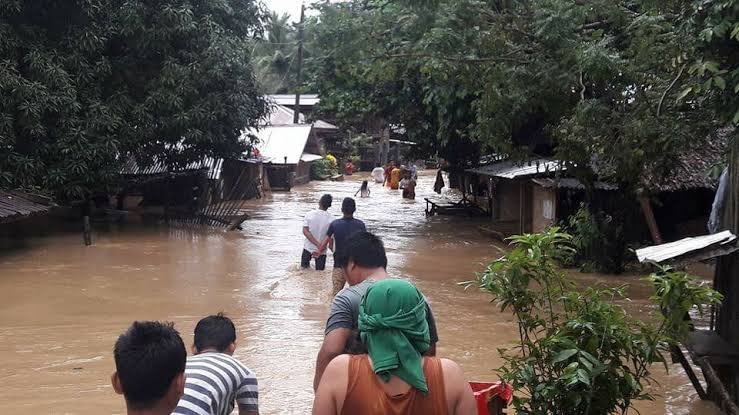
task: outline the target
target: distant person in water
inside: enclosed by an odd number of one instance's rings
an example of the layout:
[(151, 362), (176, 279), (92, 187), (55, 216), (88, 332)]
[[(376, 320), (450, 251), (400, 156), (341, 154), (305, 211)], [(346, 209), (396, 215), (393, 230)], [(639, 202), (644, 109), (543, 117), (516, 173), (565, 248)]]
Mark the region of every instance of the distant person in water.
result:
[(375, 183), (384, 183), (385, 177), (385, 170), (382, 166), (377, 166), (372, 170), (371, 174)]
[(304, 219), (302, 232), (305, 237), (301, 260), (301, 268), (309, 268), (311, 260), (314, 257), (316, 270), (320, 271), (325, 269), (326, 259), (326, 253), (319, 250), (322, 241), (334, 217), (328, 211), (332, 204), (332, 196), (329, 194), (324, 194), (320, 199), (318, 208), (307, 213)]
[(477, 413), (476, 404), (472, 391), (460, 366), (451, 360), (423, 356), (431, 344), (424, 297), (412, 283), (397, 279), (386, 279), (378, 282), (368, 289), (361, 302), (359, 314), (359, 330), (362, 342), (367, 346), (368, 353), (357, 355), (340, 355), (329, 363), (322, 377), (316, 393), (313, 409), (313, 415), (338, 415), (342, 414), (363, 415), (472, 415)]
[(227, 317), (220, 313), (201, 319), (197, 324), (194, 331), (193, 355), (187, 359), (185, 388), (184, 394), (173, 413), (177, 415), (230, 415), (238, 404), (238, 415), (258, 415), (258, 387), (256, 375), (238, 360), (232, 357), (236, 347), (236, 331), (233, 322)]
[(406, 199), (415, 199), (416, 179), (412, 175), (412, 173), (409, 169), (406, 173), (406, 177), (401, 181), (401, 186), (399, 187), (403, 190), (402, 197)]
[(354, 194), (355, 198), (359, 193), (362, 198), (366, 198), (370, 197), (370, 190), (368, 186), (368, 181), (366, 180), (364, 181), (363, 181), (361, 186), (359, 190)]
[(347, 162), (345, 166), (345, 171), (346, 175), (353, 175), (354, 170), (354, 166), (351, 160), (347, 160)]
[(172, 324), (149, 321), (136, 321), (116, 341), (114, 349), (114, 357), (116, 369), (111, 378), (113, 388), (115, 392), (124, 396), (128, 415), (170, 415), (183, 395), (185, 384), (185, 370), (187, 354), (184, 343)]
[(388, 186), (386, 187), (391, 187), (391, 179), (392, 171), (393, 171), (395, 167), (394, 162), (390, 161), (392, 162), (387, 163), (384, 170), (385, 172), (384, 183)]
[(391, 172), (390, 175), (390, 188), (394, 190), (398, 190), (400, 182), (401, 178), (401, 169), (397, 167), (394, 167)]
[(333, 295), (336, 295), (344, 286), (346, 282), (346, 276), (344, 272), (344, 268), (347, 260), (346, 255), (346, 244), (349, 237), (358, 232), (366, 231), (365, 224), (360, 220), (354, 218), (354, 214), (356, 210), (356, 204), (353, 198), (345, 198), (342, 203), (342, 210), (343, 218), (335, 220), (331, 223), (326, 233), (326, 236), (319, 248), (319, 254), (324, 252), (326, 248), (330, 243), (334, 242), (334, 268), (332, 273), (333, 289)]

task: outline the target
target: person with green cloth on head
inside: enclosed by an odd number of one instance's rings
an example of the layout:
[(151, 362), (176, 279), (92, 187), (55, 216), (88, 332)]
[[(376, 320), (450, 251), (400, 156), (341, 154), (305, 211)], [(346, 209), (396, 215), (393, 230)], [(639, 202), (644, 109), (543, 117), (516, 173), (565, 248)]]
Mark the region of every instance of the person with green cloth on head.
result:
[(368, 350), (368, 354), (356, 355), (341, 355), (332, 360), (321, 379), (315, 398), (313, 410), (313, 415), (403, 415), (408, 414), (431, 415), (475, 415), (476, 406), (472, 391), (459, 365), (451, 360), (422, 356), (430, 346), (430, 337), (426, 314), (427, 310), (423, 296), (414, 285), (404, 280), (387, 279), (375, 283), (367, 292), (360, 305), (359, 326), (360, 335)]

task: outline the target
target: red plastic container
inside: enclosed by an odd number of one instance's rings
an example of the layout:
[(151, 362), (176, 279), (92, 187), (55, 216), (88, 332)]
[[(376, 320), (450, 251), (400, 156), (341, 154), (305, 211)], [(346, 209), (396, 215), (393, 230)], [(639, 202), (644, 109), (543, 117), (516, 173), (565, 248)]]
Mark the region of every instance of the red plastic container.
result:
[(484, 382), (469, 382), (474, 394), (477, 406), (477, 411), (478, 415), (498, 415), (502, 413), (502, 409), (505, 408), (512, 398), (513, 392), (512, 387), (504, 382), (499, 381), (494, 383)]

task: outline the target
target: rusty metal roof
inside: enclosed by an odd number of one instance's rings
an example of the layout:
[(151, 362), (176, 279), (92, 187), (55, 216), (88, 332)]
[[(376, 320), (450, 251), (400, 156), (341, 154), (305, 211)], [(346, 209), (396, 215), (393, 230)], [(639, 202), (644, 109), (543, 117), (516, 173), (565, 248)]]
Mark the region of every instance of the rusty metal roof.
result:
[(34, 195), (18, 191), (4, 190), (0, 189), (0, 222), (11, 222), (22, 218), (49, 211), (54, 205), (51, 200), (42, 196)]
[[(736, 243), (737, 237), (728, 230), (714, 234), (696, 237), (690, 237), (677, 241), (644, 248), (636, 250), (637, 259), (641, 262), (651, 261), (659, 263), (663, 262), (672, 261), (686, 256), (693, 255), (706, 251), (715, 251), (716, 255), (702, 256), (697, 260), (702, 260), (728, 253), (736, 249)], [(716, 250), (716, 248), (726, 248)]]

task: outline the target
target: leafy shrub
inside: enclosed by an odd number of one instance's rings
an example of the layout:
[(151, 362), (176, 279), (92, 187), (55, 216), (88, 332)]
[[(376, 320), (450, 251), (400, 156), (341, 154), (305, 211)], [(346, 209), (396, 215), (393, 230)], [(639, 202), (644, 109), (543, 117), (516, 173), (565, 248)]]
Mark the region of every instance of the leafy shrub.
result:
[(650, 366), (656, 362), (666, 363), (665, 352), (686, 330), (685, 312), (697, 304), (718, 302), (719, 296), (708, 288), (695, 284), (686, 274), (665, 272), (648, 277), (656, 288), (654, 300), (660, 303), (663, 314), (662, 323), (657, 326), (629, 316), (614, 300), (624, 298), (625, 286), (614, 288), (589, 288), (579, 292), (560, 268), (558, 262), (573, 252), (573, 238), (553, 227), (545, 233), (520, 235), (510, 238), (514, 246), (512, 251), (489, 265), (473, 284), (493, 295), (501, 311), (512, 310), (519, 327), (519, 344), (511, 350), (499, 350), (506, 364), (499, 370), (504, 379), (512, 384), (517, 393), (512, 402), (516, 413), (535, 414), (597, 415), (626, 412), (635, 400), (652, 399), (644, 387), (652, 381)]
[(573, 265), (577, 265), (585, 272), (619, 273), (623, 272), (627, 256), (627, 246), (623, 226), (614, 217), (603, 212), (593, 214), (584, 203), (574, 215), (569, 218), (567, 227), (572, 236), (572, 243), (576, 251), (573, 260)]
[(311, 178), (319, 180), (324, 180), (338, 174), (338, 169), (335, 158), (332, 160), (328, 158), (332, 156), (327, 156), (326, 158), (313, 162), (311, 168)]

